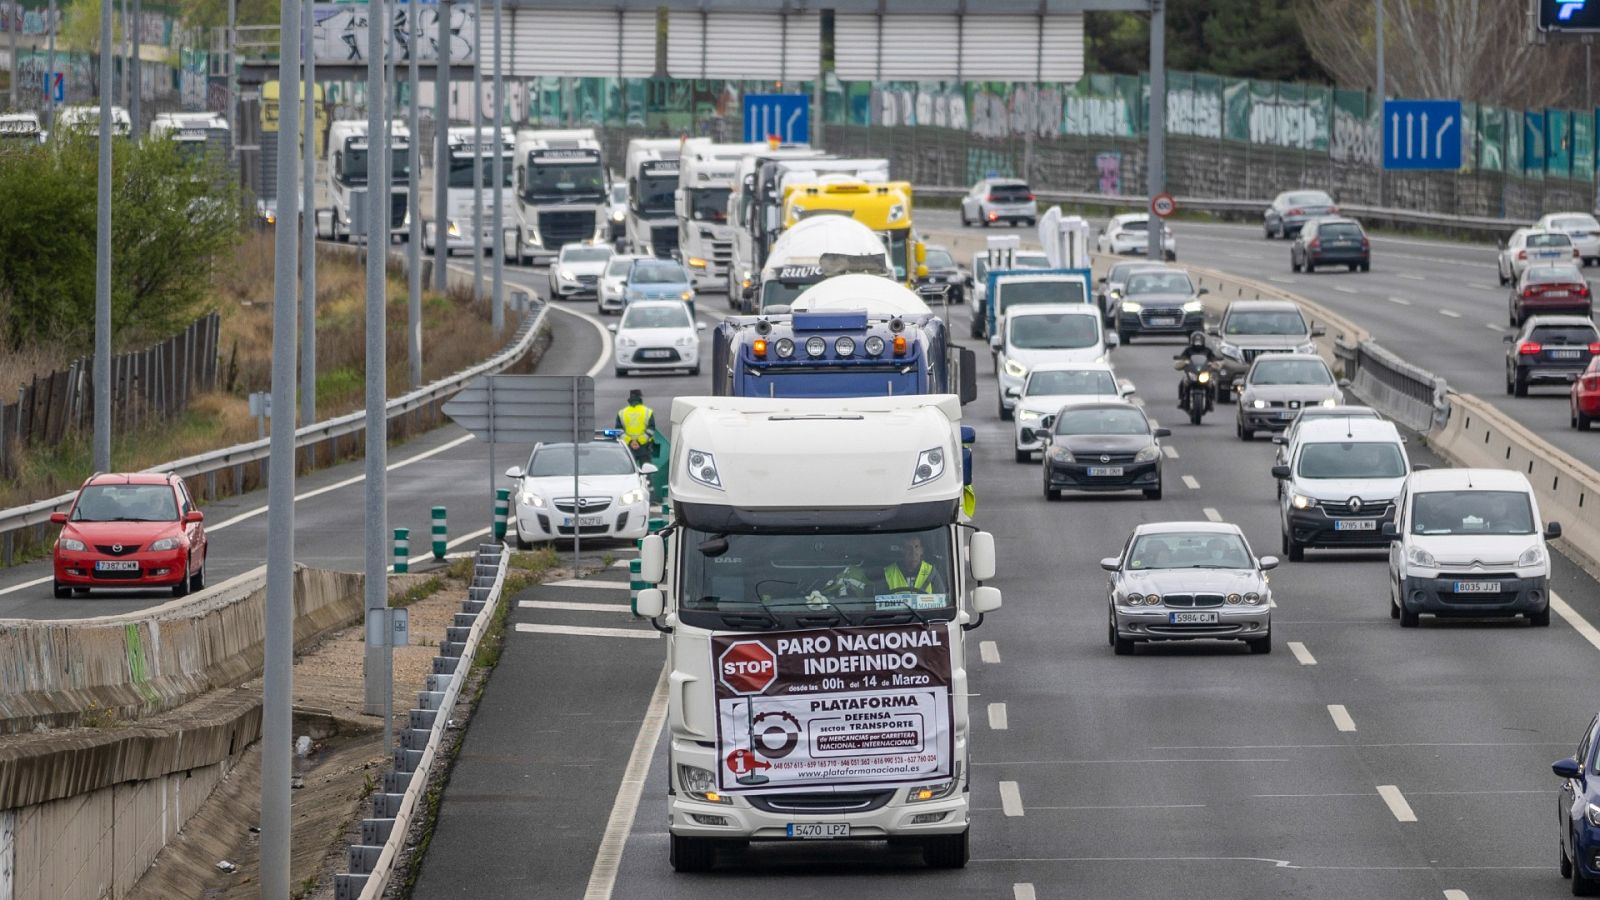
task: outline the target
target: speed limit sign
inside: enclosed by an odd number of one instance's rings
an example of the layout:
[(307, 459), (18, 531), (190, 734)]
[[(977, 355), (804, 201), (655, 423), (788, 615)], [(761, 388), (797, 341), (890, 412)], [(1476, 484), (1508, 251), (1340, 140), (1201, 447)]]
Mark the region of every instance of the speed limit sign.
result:
[(1172, 215), (1177, 209), (1176, 199), (1169, 193), (1163, 192), (1153, 196), (1150, 205), (1151, 212), (1158, 217), (1164, 219)]

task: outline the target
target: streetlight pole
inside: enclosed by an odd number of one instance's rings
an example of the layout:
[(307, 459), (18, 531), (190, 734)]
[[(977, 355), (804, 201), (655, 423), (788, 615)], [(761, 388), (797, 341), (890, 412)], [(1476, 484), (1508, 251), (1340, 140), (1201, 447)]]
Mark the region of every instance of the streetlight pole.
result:
[[(503, 0), (494, 0), (494, 72), (493, 76), (495, 149), (492, 166), (493, 194), (493, 232), (503, 243), (504, 169), (504, 155), (500, 150), (499, 136), (504, 116), (502, 48), (502, 18)], [(505, 320), (504, 275), (504, 251), (493, 254), (493, 303), (491, 321), (494, 338), (498, 341), (502, 337)]]
[(301, 303), (302, 307), (300, 369), (301, 424), (308, 425), (316, 421), (316, 265), (315, 250), (316, 228), (315, 200), (316, 192), (316, 78), (314, 5), (308, 0), (302, 0), (302, 26), (304, 30), (303, 151), (301, 217)]
[(442, 0), (438, 6), (436, 51), (435, 94), (434, 106), (436, 126), (434, 160), (434, 192), (435, 246), (433, 276), (435, 290), (442, 294), (447, 290), (447, 272), (449, 257), (448, 241), (450, 157), (448, 138), (449, 114), (449, 82), (451, 58), (452, 34), (450, 27), (452, 8), (451, 0)]
[[(1165, 70), (1165, 23), (1164, 0), (1151, 0), (1150, 51), (1150, 84), (1147, 182), (1148, 194), (1152, 200), (1165, 189), (1165, 111), (1166, 99)], [(1163, 248), (1164, 221), (1151, 211), (1148, 221), (1148, 260), (1159, 260), (1164, 258)]]
[(386, 352), (386, 268), (389, 227), (388, 124), (385, 118), (385, 37), (387, 21), (384, 0), (372, 0), (369, 10), (367, 91), (369, 135), (366, 296), (365, 427), (365, 559), (364, 601), (368, 626), (364, 659), (365, 667), (364, 697), (366, 713), (384, 716), (385, 753), (389, 752), (390, 725), (386, 700), (391, 672), (387, 641), (373, 642), (375, 619), (377, 635), (387, 633), (387, 572), (388, 560), (386, 496), (387, 424), (385, 416), (387, 363)]
[[(1385, 23), (1384, 0), (1376, 0), (1375, 44), (1376, 56), (1376, 75), (1374, 97), (1378, 112), (1380, 144), (1382, 139), (1383, 113), (1386, 95), (1385, 42)], [(1380, 206), (1384, 203), (1385, 189), (1385, 175), (1380, 154), (1378, 176), (1378, 202)]]
[[(481, 148), (484, 144), (483, 87), (481, 67), (483, 59), (481, 17), (483, 0), (475, 0), (473, 7), (474, 26), (473, 55), (473, 121), (476, 147), (473, 156), (473, 210), (472, 224), (474, 235), (474, 254), (472, 292), (475, 306), (482, 301), (483, 252), (482, 227), (484, 209), (482, 188), (483, 178)], [(496, 234), (492, 237), (496, 244), (503, 242), (503, 235)], [(503, 255), (503, 249), (496, 248), (497, 255)], [(499, 138), (497, 130), (494, 136), (497, 142)]]
[(55, 103), (54, 81), (55, 77), (55, 48), (57, 24), (56, 7), (56, 0), (49, 0), (47, 30), (47, 68), (45, 88), (45, 120), (44, 125), (46, 130), (53, 130), (54, 125), (53, 118)]
[(130, 38), (131, 42), (130, 78), (132, 85), (130, 103), (130, 122), (133, 135), (137, 137), (142, 134), (141, 103), (142, 86), (141, 77), (141, 44), (142, 0), (132, 0), (133, 13)]
[(100, 57), (99, 61), (100, 93), (98, 148), (96, 289), (93, 377), (94, 420), (93, 425), (93, 457), (95, 472), (111, 471), (111, 384), (110, 380), (112, 329), (111, 302), (112, 250), (111, 194), (113, 133), (112, 100), (115, 94), (112, 60), (114, 51), (112, 32), (113, 14), (112, 0), (101, 0)]
[(421, 258), (422, 232), (420, 188), (421, 184), (419, 95), (420, 79), (418, 43), (420, 33), (418, 23), (421, 6), (418, 0), (410, 0), (407, 13), (408, 27), (408, 123), (411, 136), (408, 155), (408, 210), (410, 223), (408, 239), (408, 346), (409, 384), (414, 389), (421, 386), (423, 378), (422, 333), (422, 287)]

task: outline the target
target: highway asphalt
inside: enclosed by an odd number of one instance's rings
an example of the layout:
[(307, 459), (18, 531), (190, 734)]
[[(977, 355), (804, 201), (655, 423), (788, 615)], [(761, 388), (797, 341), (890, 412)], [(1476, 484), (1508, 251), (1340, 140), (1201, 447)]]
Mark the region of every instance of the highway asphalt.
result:
[[(650, 714), (662, 711), (664, 643), (623, 612), (626, 593), (602, 587), (547, 584), (516, 597), (515, 629), (467, 735), (416, 890), (418, 898), (526, 896), (573, 897), (1153, 897), (1227, 897), (1540, 898), (1567, 893), (1556, 872), (1554, 759), (1569, 754), (1596, 705), (1590, 685), (1600, 638), (1559, 618), (1548, 630), (1501, 622), (1434, 622), (1404, 632), (1387, 616), (1382, 553), (1315, 553), (1274, 573), (1276, 650), (1264, 658), (1227, 644), (1158, 647), (1117, 659), (1106, 644), (1105, 576), (1096, 565), (1141, 521), (1218, 518), (1242, 525), (1259, 554), (1278, 553), (1278, 524), (1268, 442), (1239, 443), (1226, 406), (1199, 428), (1182, 423), (1173, 403), (1172, 346), (1142, 342), (1114, 354), (1120, 376), (1133, 380), (1153, 417), (1172, 427), (1163, 501), (1097, 496), (1045, 503), (1038, 466), (1013, 462), (1009, 426), (994, 417), (992, 367), (981, 361), (980, 400), (966, 409), (977, 432), (978, 524), (996, 534), (1006, 606), (967, 638), (981, 645), (972, 675), (974, 725), (973, 860), (962, 872), (926, 871), (914, 854), (888, 854), (880, 844), (762, 845), (724, 856), (708, 876), (675, 876), (667, 862), (665, 750)], [(1553, 587), (1586, 622), (1600, 622), (1600, 597), (1591, 578), (1560, 558)], [(680, 378), (614, 379), (607, 371), (597, 379), (603, 399), (640, 385), (660, 410), (670, 394), (704, 390), (703, 381)], [(636, 789), (626, 766), (637, 742), (649, 766)], [(714, 296), (701, 299), (702, 314), (722, 308)]]

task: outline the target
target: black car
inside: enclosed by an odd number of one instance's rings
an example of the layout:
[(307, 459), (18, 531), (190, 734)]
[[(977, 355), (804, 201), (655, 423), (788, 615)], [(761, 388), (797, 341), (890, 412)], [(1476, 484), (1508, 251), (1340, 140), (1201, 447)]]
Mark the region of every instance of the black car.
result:
[(925, 262), (927, 274), (916, 279), (917, 286), (948, 286), (947, 301), (952, 304), (964, 304), (964, 273), (948, 249), (938, 246), (928, 245), (926, 249)]
[(1113, 302), (1113, 319), (1120, 342), (1128, 343), (1139, 335), (1185, 335), (1204, 329), (1204, 312), (1200, 296), (1208, 293), (1208, 289), (1196, 288), (1185, 271), (1173, 268), (1141, 268), (1129, 272), (1118, 296)]
[(1340, 217), (1322, 217), (1306, 222), (1290, 245), (1292, 271), (1312, 273), (1318, 266), (1345, 265), (1351, 271), (1370, 271), (1370, 243), (1359, 223), (1352, 219)]
[(1142, 491), (1147, 499), (1159, 500), (1162, 496), (1161, 448), (1157, 439), (1171, 434), (1167, 428), (1154, 428), (1141, 409), (1123, 401), (1067, 405), (1040, 424), (1047, 426), (1035, 432), (1048, 440), (1044, 455), (1043, 488), (1046, 500), (1059, 500), (1062, 490), (1089, 491)]
[(1508, 347), (1506, 351), (1506, 391), (1507, 395), (1526, 396), (1530, 384), (1543, 383), (1569, 384), (1582, 374), (1600, 346), (1600, 332), (1591, 320), (1582, 316), (1535, 316), (1526, 321), (1519, 332), (1505, 337)]

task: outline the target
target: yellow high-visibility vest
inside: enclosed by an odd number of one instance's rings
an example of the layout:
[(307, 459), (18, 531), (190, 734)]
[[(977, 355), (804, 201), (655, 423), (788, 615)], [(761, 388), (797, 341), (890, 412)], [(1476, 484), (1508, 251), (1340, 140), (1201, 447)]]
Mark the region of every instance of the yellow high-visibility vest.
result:
[(909, 589), (924, 591), (929, 587), (933, 573), (933, 568), (930, 563), (923, 561), (920, 565), (915, 580), (909, 582), (897, 564), (891, 565), (884, 570), (884, 578), (890, 591), (901, 591)]
[(648, 429), (653, 413), (648, 406), (641, 404), (624, 407), (618, 414), (623, 424), (624, 435), (630, 441), (645, 442), (649, 440)]

